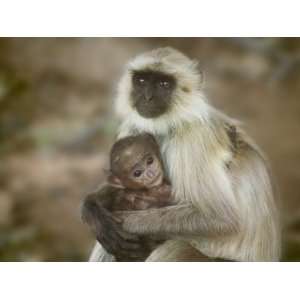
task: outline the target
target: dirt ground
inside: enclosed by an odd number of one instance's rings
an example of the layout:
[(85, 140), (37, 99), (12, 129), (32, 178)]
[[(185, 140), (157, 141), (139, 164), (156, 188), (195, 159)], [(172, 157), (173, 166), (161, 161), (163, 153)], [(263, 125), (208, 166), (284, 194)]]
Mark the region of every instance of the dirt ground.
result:
[(282, 211), (284, 227), (284, 260), (300, 260), (300, 39), (268, 38), (264, 39), (162, 38), (4, 38), (0, 40), (0, 261), (85, 261), (94, 241), (86, 226), (82, 224), (79, 213), (81, 198), (104, 180), (104, 171), (107, 166), (107, 156), (116, 132), (117, 124), (112, 108), (115, 88), (125, 63), (138, 53), (160, 46), (173, 46), (198, 61), (205, 74), (205, 89), (212, 104), (229, 115), (242, 121), (246, 129), (258, 143), (269, 158), (282, 202)]

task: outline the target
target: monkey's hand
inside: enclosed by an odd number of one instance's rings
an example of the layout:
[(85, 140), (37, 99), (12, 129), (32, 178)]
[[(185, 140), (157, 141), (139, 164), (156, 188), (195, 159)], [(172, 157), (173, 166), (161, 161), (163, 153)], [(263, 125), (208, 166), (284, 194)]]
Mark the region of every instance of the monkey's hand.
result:
[(135, 211), (120, 211), (114, 212), (114, 216), (124, 221), (122, 223), (123, 230), (135, 234), (147, 236), (149, 235), (160, 236), (166, 239), (170, 239), (180, 237), (186, 237), (201, 236), (205, 237), (222, 236), (230, 234), (236, 234), (239, 230), (239, 219), (232, 214), (212, 217), (204, 215), (195, 206), (188, 204), (180, 204), (171, 206)]
[(90, 227), (92, 231), (96, 236), (96, 238), (105, 249), (108, 252), (117, 257), (126, 257), (134, 259), (145, 256), (145, 254), (149, 251), (141, 241), (137, 235), (129, 233), (123, 230), (120, 219), (112, 215), (112, 213), (105, 208), (103, 206), (99, 200), (97, 194), (90, 194), (85, 198), (82, 208), (82, 218)]

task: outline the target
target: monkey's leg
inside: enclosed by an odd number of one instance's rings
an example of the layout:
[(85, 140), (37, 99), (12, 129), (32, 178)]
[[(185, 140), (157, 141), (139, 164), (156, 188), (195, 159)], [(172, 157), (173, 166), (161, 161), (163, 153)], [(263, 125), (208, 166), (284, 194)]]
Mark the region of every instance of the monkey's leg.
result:
[(114, 256), (110, 254), (103, 248), (99, 242), (96, 242), (96, 243), (91, 253), (89, 258), (89, 262), (115, 262), (116, 260)]
[(155, 249), (146, 260), (148, 262), (210, 262), (215, 260), (203, 254), (193, 247), (184, 241), (176, 240), (169, 240), (164, 243)]

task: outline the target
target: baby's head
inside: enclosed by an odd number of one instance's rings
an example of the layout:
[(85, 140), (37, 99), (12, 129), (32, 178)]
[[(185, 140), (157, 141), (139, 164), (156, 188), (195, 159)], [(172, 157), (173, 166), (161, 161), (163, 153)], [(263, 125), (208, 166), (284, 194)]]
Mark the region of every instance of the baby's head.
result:
[(163, 182), (164, 174), (163, 164), (158, 146), (153, 136), (149, 134), (144, 134), (140, 135), (126, 137), (117, 141), (112, 147), (110, 155), (110, 163), (111, 173), (108, 180), (110, 184), (120, 187), (134, 189), (147, 189), (159, 185)]

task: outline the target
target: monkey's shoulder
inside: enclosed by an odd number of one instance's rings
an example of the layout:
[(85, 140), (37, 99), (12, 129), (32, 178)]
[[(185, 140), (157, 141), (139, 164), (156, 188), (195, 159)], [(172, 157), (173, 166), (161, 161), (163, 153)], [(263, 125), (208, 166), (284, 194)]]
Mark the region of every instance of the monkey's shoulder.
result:
[(225, 130), (227, 136), (230, 143), (231, 151), (236, 152), (239, 150), (250, 148), (254, 148), (253, 145), (254, 144), (249, 137), (241, 127), (240, 125), (235, 122), (226, 122), (222, 125)]
[(264, 154), (263, 156), (262, 152), (256, 144), (242, 128), (235, 124), (229, 123), (225, 123), (224, 127), (229, 141), (229, 150), (231, 153), (231, 159), (225, 165), (230, 169), (232, 165), (240, 165), (242, 161), (244, 162), (248, 161), (252, 159), (259, 159), (265, 161)]

